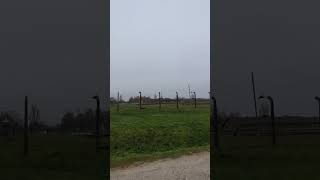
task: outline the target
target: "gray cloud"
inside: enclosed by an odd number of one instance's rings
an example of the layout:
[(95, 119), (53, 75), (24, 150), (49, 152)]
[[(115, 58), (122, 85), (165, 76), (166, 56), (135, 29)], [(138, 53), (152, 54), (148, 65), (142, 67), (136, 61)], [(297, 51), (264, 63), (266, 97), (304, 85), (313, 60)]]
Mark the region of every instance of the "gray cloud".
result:
[(111, 91), (113, 96), (120, 90), (126, 99), (130, 96), (137, 95), (138, 91), (143, 91), (145, 95), (153, 96), (153, 94), (162, 91), (165, 96), (173, 97), (176, 91), (180, 91), (183, 95), (187, 96), (188, 84), (189, 82), (192, 88), (198, 92), (199, 96), (208, 97), (209, 85), (210, 31), (210, 13), (209, 0), (174, 0), (176, 1), (162, 0), (114, 0), (111, 4)]

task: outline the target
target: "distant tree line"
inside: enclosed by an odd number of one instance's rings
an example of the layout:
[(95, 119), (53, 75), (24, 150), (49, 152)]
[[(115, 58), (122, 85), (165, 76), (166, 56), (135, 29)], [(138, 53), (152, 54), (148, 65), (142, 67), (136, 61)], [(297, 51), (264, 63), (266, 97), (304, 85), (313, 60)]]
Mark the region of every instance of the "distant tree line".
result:
[[(114, 97), (110, 97), (110, 102), (111, 104), (115, 104), (118, 103), (118, 99)], [(119, 103), (125, 103), (126, 102), (123, 98), (121, 94), (119, 98)]]
[[(142, 96), (141, 99), (143, 104), (157, 104), (159, 101), (159, 99), (157, 95), (153, 95), (155, 96), (153, 98), (149, 96)], [(120, 103), (139, 103), (140, 101), (140, 96), (134, 96), (130, 97), (127, 101), (123, 100), (121, 96), (120, 97)], [(192, 99), (183, 97), (179, 97), (179, 102), (182, 103), (192, 103), (195, 101)], [(165, 103), (176, 102), (176, 98), (165, 98), (161, 97), (161, 101)], [(201, 103), (204, 102), (208, 103), (209, 101), (209, 99), (207, 98), (197, 98), (197, 102)], [(111, 97), (110, 100), (111, 104), (115, 104), (118, 103), (117, 98), (113, 97)]]
[[(5, 112), (0, 112), (0, 134), (6, 134), (15, 135), (16, 131), (22, 132), (24, 127), (24, 121), (22, 117), (22, 115), (15, 111), (3, 111)], [(35, 105), (32, 105), (30, 110), (28, 120), (29, 118), (29, 125), (30, 133), (36, 133), (48, 129), (48, 125), (47, 125), (43, 122), (40, 119), (40, 112), (39, 108)]]
[[(68, 112), (64, 114), (61, 120), (59, 127), (62, 131), (69, 132), (94, 132), (96, 127), (96, 111), (92, 109), (89, 108), (83, 112), (73, 113), (75, 112)], [(101, 112), (100, 119), (101, 128), (105, 127), (105, 122), (106, 116), (106, 112)]]

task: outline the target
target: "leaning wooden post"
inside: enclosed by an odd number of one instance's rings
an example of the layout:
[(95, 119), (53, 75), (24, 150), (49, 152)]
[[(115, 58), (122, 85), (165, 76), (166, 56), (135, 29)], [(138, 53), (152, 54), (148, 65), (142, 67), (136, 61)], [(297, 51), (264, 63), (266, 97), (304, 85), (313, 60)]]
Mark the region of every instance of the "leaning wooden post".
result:
[(24, 154), (26, 157), (29, 153), (29, 129), (28, 114), (28, 96), (25, 96), (25, 105), (24, 120)]
[(176, 93), (176, 106), (178, 110), (179, 108), (179, 96), (177, 91)]
[(258, 119), (257, 104), (256, 99), (256, 94), (255, 83), (254, 74), (252, 71), (251, 75), (252, 87), (253, 93), (254, 105), (255, 111), (256, 119)]

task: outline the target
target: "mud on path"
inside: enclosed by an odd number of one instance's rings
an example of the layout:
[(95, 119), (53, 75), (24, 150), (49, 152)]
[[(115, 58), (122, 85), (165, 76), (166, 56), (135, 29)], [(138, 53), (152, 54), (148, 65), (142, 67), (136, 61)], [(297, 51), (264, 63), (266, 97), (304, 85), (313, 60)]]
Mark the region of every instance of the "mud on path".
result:
[(199, 153), (174, 159), (167, 159), (159, 160), (154, 162), (141, 164), (141, 165), (129, 167), (125, 169), (111, 169), (111, 180), (210, 180), (210, 152), (203, 152)]

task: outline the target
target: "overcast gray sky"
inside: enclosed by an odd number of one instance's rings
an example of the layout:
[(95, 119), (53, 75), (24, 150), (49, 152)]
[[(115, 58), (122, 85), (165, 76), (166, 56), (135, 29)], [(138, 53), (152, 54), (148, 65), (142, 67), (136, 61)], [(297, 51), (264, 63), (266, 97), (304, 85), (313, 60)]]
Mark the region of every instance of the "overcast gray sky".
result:
[(215, 38), (214, 83), (217, 93), (220, 109), (227, 112), (239, 112), (245, 114), (253, 114), (253, 100), (251, 90), (250, 72), (254, 71), (256, 75), (256, 83), (258, 95), (264, 94), (273, 96), (275, 103), (275, 110), (277, 115), (316, 115), (318, 110), (316, 101), (313, 99), (315, 95), (320, 95), (320, 21), (319, 1), (307, 0), (265, 0), (261, 1), (253, 0), (217, 0), (215, 6)]
[(162, 91), (164, 97), (174, 97), (176, 91), (180, 92), (183, 96), (188, 96), (188, 83), (190, 83), (191, 89), (197, 91), (199, 97), (208, 97), (209, 86), (210, 42), (210, 0), (111, 0), (111, 95), (115, 96), (117, 91), (121, 92), (125, 98), (138, 95), (139, 90), (145, 95), (153, 97), (154, 94)]
[[(88, 98), (96, 94), (106, 97), (106, 76), (107, 78), (105, 55), (105, 8), (104, 1), (80, 0), (14, 0), (1, 0), (0, 5), (0, 83), (0, 110), (9, 109), (23, 112), (23, 99), (25, 95), (30, 95), (30, 104), (36, 104), (40, 107), (42, 120), (47, 122), (58, 123), (63, 112), (92, 107), (96, 104)], [(214, 57), (214, 83), (220, 111), (231, 112), (239, 112), (244, 114), (253, 115), (253, 109), (250, 79), (250, 72), (254, 70), (256, 77), (257, 93), (274, 96), (277, 115), (316, 115), (317, 105), (313, 98), (320, 93), (320, 77), (319, 73), (320, 61), (320, 13), (318, 9), (320, 2), (311, 0), (302, 1), (298, 0), (216, 0), (215, 4), (214, 35), (215, 48)], [(111, 0), (111, 81), (112, 95), (119, 91), (127, 98), (141, 91), (150, 96), (161, 90), (164, 96), (172, 98), (177, 90), (186, 97), (188, 82), (200, 97), (207, 97), (209, 86), (209, 0)]]
[(82, 110), (89, 107), (95, 108), (95, 102), (89, 98), (98, 93), (102, 97), (106, 97), (106, 81), (107, 73), (106, 69), (107, 65), (105, 56), (106, 52), (106, 29), (104, 29), (106, 22), (104, 1), (80, 0), (14, 0), (2, 0), (0, 4), (0, 80), (1, 84), (0, 93), (0, 111), (11, 110), (18, 111), (23, 118), (24, 102), (24, 96), (28, 94), (30, 105), (35, 104), (40, 108), (41, 120), (52, 124), (59, 123), (64, 112), (71, 111)]

